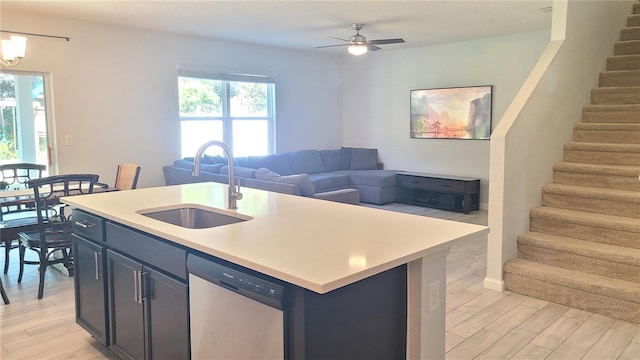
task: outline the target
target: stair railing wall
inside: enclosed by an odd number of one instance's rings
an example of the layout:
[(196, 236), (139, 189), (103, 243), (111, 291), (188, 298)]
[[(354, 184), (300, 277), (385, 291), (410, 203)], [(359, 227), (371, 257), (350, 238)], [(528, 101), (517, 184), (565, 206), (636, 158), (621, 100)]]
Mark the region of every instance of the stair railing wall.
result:
[(607, 56), (612, 55), (614, 43), (618, 38), (627, 16), (631, 14), (633, 1), (582, 1), (554, 0), (551, 36), (549, 44), (493, 132), (490, 145), (489, 224), (491, 231), (488, 238), (487, 263), (487, 275), (483, 285), (491, 290), (504, 291), (503, 264), (516, 257), (516, 237), (529, 228), (529, 210), (541, 204), (540, 192), (543, 185), (552, 181), (552, 163), (561, 161), (563, 144), (571, 139), (573, 124), (581, 120), (582, 106), (588, 104), (591, 88), (597, 85), (599, 72), (605, 69)]

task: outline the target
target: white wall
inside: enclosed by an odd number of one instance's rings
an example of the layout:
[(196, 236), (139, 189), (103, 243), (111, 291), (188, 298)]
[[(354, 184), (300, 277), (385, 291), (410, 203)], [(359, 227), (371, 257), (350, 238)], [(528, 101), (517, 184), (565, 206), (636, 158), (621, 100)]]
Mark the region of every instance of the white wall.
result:
[(489, 141), (473, 140), (411, 139), (409, 135), (409, 94), (411, 89), (419, 89), (478, 85), (493, 85), (493, 128), (498, 123), (507, 107), (549, 41), (549, 31), (445, 44), (412, 49), (391, 51), (385, 50), (359, 57), (350, 57), (344, 61), (343, 78), (343, 145), (377, 148), (386, 169), (392, 169), (479, 177), (483, 179), (481, 187), (481, 206), (486, 208), (488, 196), (489, 158)]
[(502, 265), (516, 256), (516, 236), (527, 231), (529, 226), (529, 210), (541, 204), (541, 187), (552, 181), (552, 163), (562, 161), (564, 143), (572, 139), (572, 125), (581, 120), (582, 106), (588, 104), (591, 88), (597, 86), (599, 72), (605, 70), (607, 56), (612, 55), (614, 42), (619, 39), (620, 31), (626, 24), (626, 17), (631, 14), (633, 1), (575, 1), (559, 0), (553, 6), (566, 6), (566, 24), (558, 24), (563, 31), (566, 27), (563, 44), (558, 36), (561, 45), (554, 59), (549, 59), (549, 65), (538, 78), (532, 77), (533, 84), (526, 83), (524, 87), (535, 86), (530, 97), (518, 100), (524, 103), (522, 110), (503, 119), (495, 130), (491, 146), (492, 175), (489, 220), (488, 270), (485, 286), (498, 290), (502, 289)]
[[(277, 136), (277, 151), (282, 152), (308, 148), (327, 149), (340, 147), (342, 142), (340, 58), (317, 53), (257, 46), (84, 22), (60, 18), (3, 11), (0, 18), (3, 29), (72, 37), (69, 41), (29, 36), (25, 60), (10, 71), (34, 71), (51, 73), (53, 84), (53, 104), (60, 173), (81, 172), (98, 173), (104, 182), (113, 183), (117, 163), (132, 162), (142, 164), (139, 187), (163, 185), (162, 168), (180, 157), (180, 145), (177, 90), (177, 64), (219, 71), (240, 71), (272, 75), (276, 78)], [(64, 135), (74, 135), (74, 146), (64, 146)]]

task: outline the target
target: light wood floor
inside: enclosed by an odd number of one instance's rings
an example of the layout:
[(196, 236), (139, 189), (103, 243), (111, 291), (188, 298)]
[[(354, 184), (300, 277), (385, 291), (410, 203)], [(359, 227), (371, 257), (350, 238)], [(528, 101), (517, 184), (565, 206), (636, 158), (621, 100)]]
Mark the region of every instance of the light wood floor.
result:
[[(640, 326), (508, 292), (500, 293), (484, 289), (482, 285), (486, 270), (486, 238), (453, 248), (448, 257), (446, 359), (640, 359)], [(0, 305), (0, 358), (4, 360), (13, 359), (114, 359), (113, 355), (76, 324), (74, 319), (73, 280), (54, 270), (47, 271), (44, 299), (37, 300), (37, 272), (35, 266), (27, 266), (22, 284), (17, 284), (17, 250), (13, 250), (8, 274), (1, 276), (11, 301), (10, 305)], [(483, 225), (487, 225), (487, 211), (477, 211), (468, 215), (406, 205), (391, 204), (378, 208)], [(0, 269), (5, 263), (0, 259)]]

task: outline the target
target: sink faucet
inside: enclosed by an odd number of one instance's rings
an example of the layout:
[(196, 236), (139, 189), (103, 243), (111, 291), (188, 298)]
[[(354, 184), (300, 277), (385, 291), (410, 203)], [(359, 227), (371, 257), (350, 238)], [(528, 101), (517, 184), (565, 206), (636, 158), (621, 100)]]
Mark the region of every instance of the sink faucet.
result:
[(202, 157), (207, 148), (214, 145), (218, 146), (222, 148), (228, 161), (228, 170), (229, 178), (228, 182), (229, 186), (228, 191), (228, 209), (237, 209), (237, 201), (242, 199), (239, 186), (235, 186), (234, 175), (233, 156), (229, 147), (222, 142), (214, 140), (202, 145), (197, 151), (194, 160), (192, 175), (193, 177), (199, 176), (200, 170), (200, 165)]

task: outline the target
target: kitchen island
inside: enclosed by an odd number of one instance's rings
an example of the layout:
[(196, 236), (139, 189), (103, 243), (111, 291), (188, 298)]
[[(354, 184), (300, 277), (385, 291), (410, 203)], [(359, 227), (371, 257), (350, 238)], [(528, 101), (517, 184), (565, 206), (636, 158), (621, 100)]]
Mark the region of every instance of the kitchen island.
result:
[[(338, 203), (247, 188), (241, 190), (244, 196), (236, 210), (227, 210), (227, 185), (214, 183), (199, 183), (63, 198), (64, 202), (110, 223), (161, 239), (180, 248), (221, 259), (318, 294), (326, 294), (406, 264), (407, 294), (401, 294), (407, 303), (406, 340), (406, 358), (444, 358), (446, 258), (449, 248), (459, 242), (485, 236), (490, 230), (486, 227)], [(208, 209), (245, 220), (234, 224), (202, 229), (191, 229), (166, 223), (144, 215), (144, 213), (173, 209), (178, 206)]]

